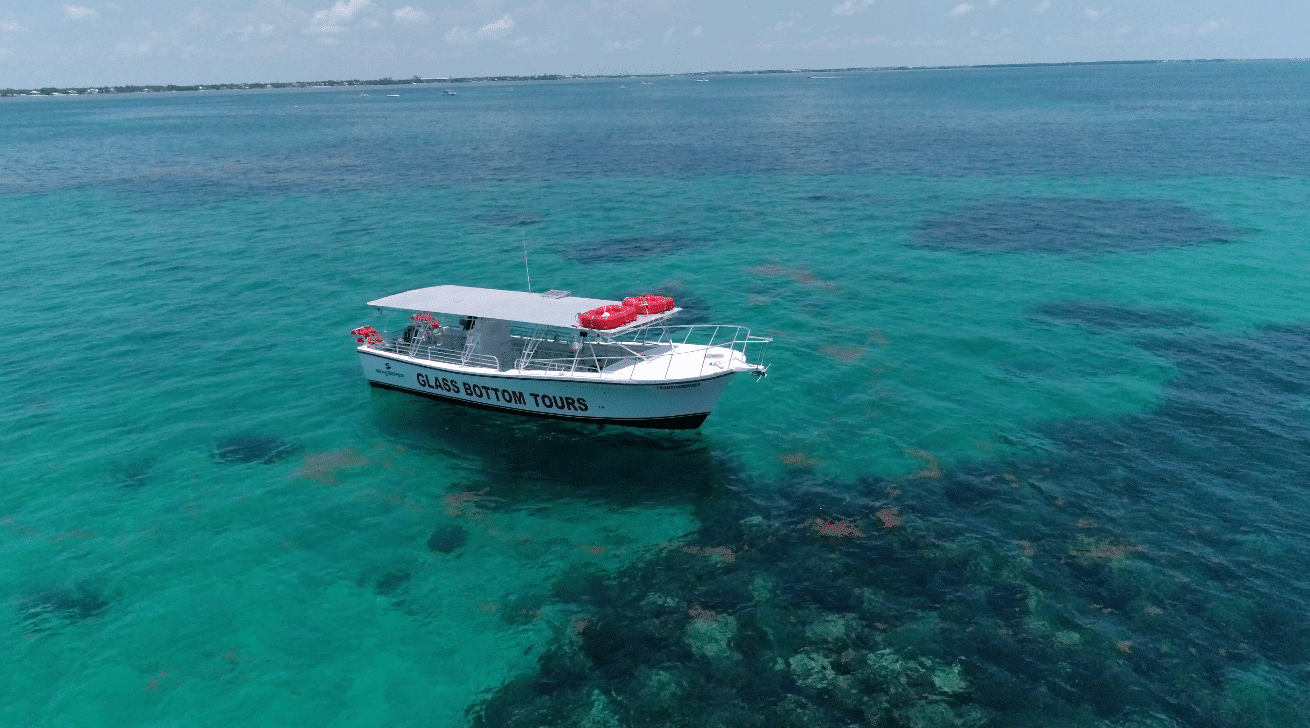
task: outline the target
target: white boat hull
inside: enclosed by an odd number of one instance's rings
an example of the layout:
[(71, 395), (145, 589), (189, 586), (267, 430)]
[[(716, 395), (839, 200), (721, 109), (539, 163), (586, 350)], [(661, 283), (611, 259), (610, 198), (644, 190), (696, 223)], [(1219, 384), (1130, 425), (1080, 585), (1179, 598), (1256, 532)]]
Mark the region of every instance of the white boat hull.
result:
[(729, 369), (687, 379), (633, 380), (573, 377), (550, 373), (497, 372), (388, 353), (384, 354), (359, 346), (360, 362), (371, 386), (405, 392), (472, 407), (539, 417), (657, 429), (695, 429), (702, 424), (738, 369)]

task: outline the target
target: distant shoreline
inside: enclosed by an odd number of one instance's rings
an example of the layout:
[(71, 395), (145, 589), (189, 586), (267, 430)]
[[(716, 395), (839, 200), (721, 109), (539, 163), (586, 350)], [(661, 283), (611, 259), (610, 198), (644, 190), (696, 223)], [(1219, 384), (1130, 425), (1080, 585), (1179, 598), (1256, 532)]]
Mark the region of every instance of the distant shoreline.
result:
[(1245, 62), (1306, 59), (1191, 59), (1187, 60), (1131, 60), (1041, 63), (1018, 63), (942, 66), (903, 66), (803, 69), (772, 69), (745, 71), (713, 71), (659, 74), (553, 74), (530, 76), (497, 76), (433, 78), (415, 76), (404, 79), (340, 80), (179, 85), (72, 86), (16, 89), (0, 89), (0, 97), (113, 94), (118, 93), (158, 93), (192, 91), (281, 89), (288, 88), (349, 87), (477, 83), (482, 82), (523, 82), (607, 78), (647, 78), (697, 76), (835, 73), (971, 69), (1019, 68), (1187, 63)]

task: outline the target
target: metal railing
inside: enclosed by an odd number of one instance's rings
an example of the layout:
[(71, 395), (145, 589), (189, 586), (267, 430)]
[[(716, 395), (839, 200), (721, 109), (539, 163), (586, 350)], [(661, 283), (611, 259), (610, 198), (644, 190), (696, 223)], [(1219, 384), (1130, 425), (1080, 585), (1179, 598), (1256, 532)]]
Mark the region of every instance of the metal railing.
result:
[(764, 348), (772, 339), (750, 335), (750, 329), (740, 326), (702, 324), (642, 327), (613, 338), (602, 335), (599, 341), (584, 343), (572, 357), (535, 357), (526, 361), (520, 360), (520, 369), (528, 371), (564, 372), (575, 375), (613, 376), (619, 368), (627, 367), (627, 378), (635, 379), (639, 371), (649, 376), (650, 368), (639, 369), (638, 365), (663, 359), (666, 364), (660, 378), (669, 378), (675, 364), (681, 362), (683, 370), (687, 361), (698, 357), (693, 376), (705, 375), (707, 368), (725, 371), (742, 366), (763, 370)]
[(384, 352), (399, 354), (404, 356), (438, 362), (497, 370), (499, 369), (499, 359), (493, 355), (467, 353), (465, 348), (458, 349), (444, 348), (436, 345), (413, 342), (405, 342), (400, 339), (384, 339), (383, 341), (367, 345), (368, 348)]
[[(513, 345), (516, 351), (514, 366), (518, 371), (566, 374), (573, 378), (579, 376), (614, 379), (619, 370), (626, 368), (627, 379), (635, 379), (640, 371), (643, 379), (669, 378), (677, 363), (678, 375), (701, 376), (709, 372), (748, 368), (763, 371), (765, 348), (772, 338), (751, 335), (748, 328), (728, 325), (697, 324), (691, 325), (652, 326), (625, 332), (615, 337), (601, 336), (597, 339), (574, 339), (571, 331), (560, 332), (548, 339), (540, 326), (513, 332)], [(384, 331), (382, 341), (366, 345), (372, 349), (430, 361), (495, 370), (499, 370), (499, 360), (495, 355), (471, 354), (468, 342), (458, 348), (429, 344), (421, 340), (406, 342), (401, 337), (389, 338)], [(665, 363), (663, 372), (654, 377), (652, 367), (640, 365), (661, 360)]]

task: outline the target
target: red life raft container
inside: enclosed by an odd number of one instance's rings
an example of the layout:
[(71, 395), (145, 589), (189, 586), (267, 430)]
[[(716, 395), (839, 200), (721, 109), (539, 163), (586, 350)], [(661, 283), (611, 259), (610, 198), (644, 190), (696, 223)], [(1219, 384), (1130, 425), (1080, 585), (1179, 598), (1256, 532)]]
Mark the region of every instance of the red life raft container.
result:
[(579, 320), (584, 328), (595, 330), (611, 330), (635, 321), (638, 314), (637, 309), (624, 305), (606, 305), (578, 314)]
[(351, 334), (356, 337), (358, 343), (377, 343), (383, 341), (381, 336), (372, 326), (364, 326), (351, 331)]
[(654, 295), (643, 295), (624, 299), (623, 305), (634, 308), (639, 314), (644, 315), (663, 313), (674, 308), (674, 300), (670, 297)]

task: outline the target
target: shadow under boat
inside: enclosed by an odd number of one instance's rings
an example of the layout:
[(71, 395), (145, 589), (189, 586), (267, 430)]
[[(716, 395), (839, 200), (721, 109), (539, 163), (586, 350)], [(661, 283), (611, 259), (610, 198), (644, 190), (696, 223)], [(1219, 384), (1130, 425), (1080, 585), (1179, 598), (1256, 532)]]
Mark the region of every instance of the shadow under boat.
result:
[(488, 496), (504, 498), (513, 503), (570, 498), (596, 499), (622, 506), (689, 504), (713, 495), (737, 477), (737, 471), (723, 455), (716, 453), (710, 441), (697, 431), (637, 430), (625, 427), (529, 418), (499, 412), (473, 409), (442, 401), (419, 399), (384, 390), (374, 390), (374, 423), (385, 438), (414, 451), (426, 451), (473, 462)]

